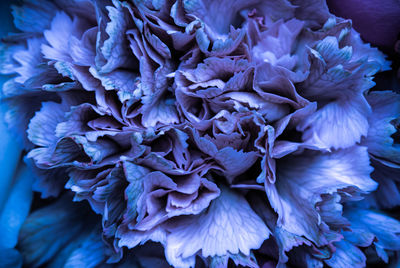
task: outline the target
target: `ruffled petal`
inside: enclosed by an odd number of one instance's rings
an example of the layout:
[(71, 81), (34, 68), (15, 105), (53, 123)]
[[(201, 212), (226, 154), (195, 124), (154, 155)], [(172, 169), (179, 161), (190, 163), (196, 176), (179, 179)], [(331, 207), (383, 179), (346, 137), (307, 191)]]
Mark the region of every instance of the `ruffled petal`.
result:
[(164, 245), (166, 240), (167, 234), (166, 230), (164, 228), (158, 227), (154, 229), (143, 231), (126, 229), (125, 227), (121, 226), (118, 230), (116, 235), (119, 239), (118, 244), (120, 248), (125, 246), (129, 248), (133, 248), (140, 244), (141, 245), (149, 241), (159, 242)]
[(42, 45), (42, 52), (45, 58), (52, 60), (63, 61), (69, 62), (73, 59), (70, 58), (69, 51), (68, 41), (71, 36), (73, 32), (73, 23), (71, 18), (64, 12), (58, 12), (52, 21), (50, 30), (45, 30), (44, 35), (49, 45)]
[(357, 267), (361, 268), (366, 266), (366, 257), (362, 251), (357, 247), (345, 240), (342, 240), (334, 243), (336, 250), (330, 259), (326, 260), (325, 259), (325, 263), (332, 267), (338, 267), (342, 268), (351, 267)]
[(400, 116), (400, 95), (390, 91), (384, 91), (380, 92), (371, 92), (367, 97), (367, 99), (372, 108), (372, 113), (369, 119), (370, 127), (368, 131), (368, 135), (364, 142), (371, 154), (379, 158), (392, 162), (400, 164), (400, 147), (396, 140), (396, 143), (392, 136), (397, 131), (395, 122)]
[(392, 208), (400, 205), (400, 189), (399, 187), (400, 169), (396, 168), (396, 169), (389, 167), (386, 165), (379, 162), (378, 163), (379, 159), (373, 161), (374, 172), (371, 174), (372, 178), (378, 182), (379, 186), (376, 192), (374, 192), (374, 198), (381, 208)]
[(104, 63), (99, 63), (103, 61), (97, 60), (97, 64), (99, 69), (101, 73), (107, 73), (112, 71), (119, 67), (127, 67), (132, 62), (132, 58), (130, 58), (129, 49), (129, 45), (128, 40), (125, 36), (127, 30), (133, 26), (131, 21), (128, 16), (129, 16), (129, 12), (124, 6), (124, 4), (117, 1), (113, 1), (113, 6), (107, 6), (106, 8), (109, 14), (110, 22), (108, 22), (105, 31), (109, 37), (104, 42), (100, 48), (99, 48), (104, 58)]
[[(316, 208), (316, 203), (322, 201), (321, 195), (326, 194), (332, 194), (338, 191), (345, 191), (352, 188), (362, 192), (369, 192), (376, 189), (377, 183), (371, 179), (369, 175), (373, 169), (369, 166), (368, 154), (365, 147), (353, 147), (348, 149), (324, 154), (319, 153), (308, 156), (303, 156), (291, 157), (279, 161), (277, 165), (277, 179), (275, 184), (265, 184), (268, 197), (271, 204), (279, 216), (277, 224), (287, 231), (300, 236), (304, 236), (318, 245), (323, 245), (328, 243), (329, 233), (324, 222), (321, 222), (320, 215)], [(298, 195), (292, 195), (295, 191)]]
[(270, 232), (261, 219), (252, 210), (245, 199), (235, 192), (224, 187), (221, 192), (221, 196), (213, 202), (207, 211), (197, 216), (190, 216), (174, 220), (169, 224), (168, 228), (171, 233), (167, 236), (166, 247), (166, 257), (170, 264), (178, 266), (183, 263), (187, 267), (194, 264), (195, 254), (200, 250), (203, 257), (214, 256), (223, 256), (229, 254), (237, 254), (241, 253), (248, 256), (250, 254), (250, 250), (259, 248), (264, 240), (268, 238)]
[(343, 101), (331, 102), (303, 120), (296, 128), (304, 133), (302, 139), (311, 144), (319, 144), (323, 145), (327, 148), (337, 149), (350, 147), (361, 141), (361, 138), (367, 136), (369, 124), (368, 123), (368, 115), (371, 111), (369, 105), (363, 97), (359, 97), (349, 101)]
[(351, 223), (351, 231), (345, 231), (343, 232), (345, 239), (349, 241), (355, 245), (365, 247), (370, 246), (373, 242), (377, 254), (384, 262), (388, 262), (388, 258), (387, 251), (398, 251), (400, 248), (400, 222), (382, 213), (360, 208), (350, 208), (345, 211), (345, 217), (348, 218)]

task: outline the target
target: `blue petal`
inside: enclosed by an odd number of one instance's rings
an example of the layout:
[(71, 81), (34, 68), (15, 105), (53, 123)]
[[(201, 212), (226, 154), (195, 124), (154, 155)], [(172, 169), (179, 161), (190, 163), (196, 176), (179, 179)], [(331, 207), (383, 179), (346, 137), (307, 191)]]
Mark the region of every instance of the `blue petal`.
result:
[(352, 267), (357, 268), (361, 268), (366, 266), (366, 257), (362, 251), (357, 247), (345, 240), (343, 240), (334, 243), (336, 250), (330, 259), (324, 261), (331, 267), (345, 268)]
[(327, 5), (325, 1), (321, 0), (292, 0), (291, 3), (296, 6), (295, 13), (295, 17), (302, 20), (306, 21), (306, 26), (311, 28), (314, 27), (321, 27), (330, 16), (329, 10)]
[(217, 268), (228, 267), (228, 264), (229, 260), (232, 260), (236, 266), (241, 267), (241, 266), (246, 267), (255, 268), (259, 267), (259, 266), (255, 257), (252, 253), (248, 256), (243, 254), (244, 253), (240, 253), (238, 254), (228, 254), (224, 256), (218, 256), (212, 257), (209, 266)]
[(370, 128), (365, 143), (368, 147), (369, 152), (376, 157), (385, 159), (392, 162), (400, 164), (400, 145), (394, 142), (393, 138), (391, 136), (396, 132), (396, 128), (392, 122), (394, 120), (400, 118), (400, 95), (390, 91), (383, 91), (381, 92), (371, 92), (367, 97), (367, 99), (372, 108), (372, 113), (369, 120), (370, 124)]
[(255, 152), (248, 152), (238, 151), (230, 147), (225, 147), (217, 152), (214, 157), (215, 161), (223, 167), (225, 176), (230, 180), (235, 177), (243, 173), (251, 167), (255, 163), (258, 158), (258, 154)]
[(303, 120), (297, 127), (298, 130), (303, 131), (303, 140), (307, 141), (314, 144), (321, 144), (328, 148), (332, 148), (337, 149), (350, 147), (361, 141), (362, 136), (367, 136), (368, 130), (368, 115), (371, 111), (364, 97), (358, 97), (360, 98), (355, 98), (350, 101), (342, 101), (331, 102)]
[(72, 244), (76, 245), (82, 237), (86, 237), (84, 234), (93, 228), (93, 224), (90, 218), (91, 214), (82, 207), (72, 203), (67, 195), (52, 204), (38, 210), (29, 215), (22, 227), (19, 238), (19, 249), (24, 258), (24, 263), (29, 266), (33, 266), (37, 267), (46, 263), (55, 258), (55, 261), (63, 261), (57, 259), (58, 255), (65, 256), (64, 248), (68, 251), (72, 250)]
[(19, 231), (27, 216), (29, 211), (32, 199), (32, 185), (33, 179), (31, 175), (31, 170), (25, 165), (21, 163), (19, 166), (15, 176), (15, 180), (11, 188), (8, 192), (8, 197), (6, 202), (2, 208), (0, 215), (0, 247), (12, 248), (16, 246), (18, 238)]
[(124, 167), (124, 173), (126, 174), (126, 178), (129, 184), (125, 191), (125, 196), (127, 200), (127, 209), (126, 213), (124, 217), (124, 221), (130, 222), (134, 220), (138, 215), (138, 208), (137, 203), (139, 199), (143, 192), (143, 180), (146, 174), (151, 171), (146, 168), (142, 167), (129, 162), (124, 162), (123, 169)]
[(0, 248), (0, 267), (7, 268), (18, 268), (22, 267), (23, 261), (22, 257), (18, 251), (14, 249), (4, 249)]
[(398, 178), (400, 178), (400, 169), (397, 168), (395, 169), (376, 162), (378, 161), (373, 161), (374, 171), (371, 175), (373, 179), (379, 183), (379, 186), (376, 192), (374, 192), (374, 198), (379, 205), (383, 208), (392, 208), (400, 205), (400, 191), (399, 187)]
[(58, 138), (55, 136), (57, 124), (64, 121), (65, 113), (69, 110), (66, 106), (58, 103), (52, 102), (44, 102), (40, 111), (36, 113), (34, 117), (31, 120), (27, 132), (29, 140), (36, 145), (45, 147), (49, 147), (53, 146), (56, 142)]
[(166, 125), (179, 123), (179, 119), (175, 104), (175, 100), (171, 98), (172, 99), (160, 99), (153, 104), (152, 107), (148, 107), (143, 113), (142, 124), (146, 127), (155, 127), (159, 123)]
[[(355, 188), (358, 193), (368, 192), (376, 189), (377, 183), (370, 178), (370, 174), (372, 169), (369, 165), (369, 159), (365, 147), (353, 147), (348, 149), (325, 154), (319, 153), (308, 155), (301, 155), (277, 161), (277, 179), (275, 184), (271, 184), (265, 183), (265, 188), (271, 204), (279, 216), (277, 224), (287, 231), (300, 236), (304, 236), (320, 246), (327, 243), (330, 238), (330, 232), (326, 230), (326, 225), (321, 221), (319, 212), (316, 208), (316, 203), (322, 201), (321, 195), (326, 194), (332, 194), (341, 189), (345, 190), (347, 187)], [(355, 198), (359, 198), (356, 193)], [(350, 198), (353, 196), (349, 193)]]
[(367, 58), (359, 59), (355, 59), (353, 55), (353, 50), (350, 45), (339, 49), (339, 42), (337, 38), (333, 36), (328, 36), (316, 44), (315, 49), (309, 49), (310, 67), (310, 73), (306, 80), (299, 85), (300, 90), (304, 96), (315, 100), (349, 97), (351, 93), (362, 92), (372, 87), (374, 84), (371, 80), (373, 75), (376, 71), (375, 65), (369, 62)]
[(387, 253), (385, 251), (400, 251), (400, 222), (382, 213), (355, 207), (345, 210), (345, 217), (348, 218), (351, 223), (351, 231), (343, 231), (345, 239), (356, 245), (364, 247), (370, 246), (372, 243), (374, 244), (378, 255), (386, 262), (388, 261)]
[(112, 71), (119, 67), (128, 67), (132, 60), (130, 57), (132, 56), (129, 52), (129, 47), (128, 40), (125, 35), (127, 30), (133, 26), (128, 23), (132, 20), (128, 16), (128, 11), (120, 1), (112, 0), (114, 6), (107, 6), (108, 13), (110, 20), (105, 29), (105, 31), (109, 37), (104, 42), (100, 49), (103, 56), (105, 60), (104, 64), (100, 64), (98, 67), (101, 73), (107, 73)]
[(45, 44), (42, 45), (42, 52), (45, 58), (50, 60), (54, 60), (64, 62), (71, 62), (69, 43), (68, 41), (71, 37), (73, 33), (73, 22), (69, 15), (64, 12), (58, 12), (54, 17), (51, 23), (51, 29), (44, 31), (44, 35), (49, 45)]
[(101, 234), (101, 228), (97, 228), (92, 232), (70, 253), (68, 258), (63, 267), (68, 268), (91, 267), (96, 267), (100, 264), (104, 264), (106, 257), (106, 247), (102, 239)]
[(4, 121), (4, 111), (6, 107), (4, 105), (0, 105), (0, 130), (1, 128), (0, 137), (0, 151), (2, 152), (0, 155), (0, 165), (2, 168), (2, 175), (0, 181), (0, 210), (4, 206), (12, 184), (16, 169), (20, 160), (21, 149), (20, 145), (16, 142), (15, 137), (6, 129), (8, 129)]
[(23, 6), (12, 6), (13, 10), (14, 22), (15, 26), (22, 31), (29, 32), (33, 32), (42, 33), (45, 29), (49, 28), (51, 21), (58, 9), (51, 1), (43, 0), (29, 0), (25, 1)]
[(243, 254), (248, 257), (252, 249), (258, 249), (265, 239), (269, 237), (270, 231), (261, 219), (251, 208), (245, 199), (239, 194), (227, 188), (222, 188), (220, 197), (213, 201), (207, 211), (197, 216), (182, 217), (171, 223), (170, 229), (171, 233), (167, 235), (166, 248), (166, 257), (170, 264), (175, 266), (186, 265), (190, 264), (194, 266), (195, 256), (200, 250), (202, 257), (224, 256), (230, 254)]

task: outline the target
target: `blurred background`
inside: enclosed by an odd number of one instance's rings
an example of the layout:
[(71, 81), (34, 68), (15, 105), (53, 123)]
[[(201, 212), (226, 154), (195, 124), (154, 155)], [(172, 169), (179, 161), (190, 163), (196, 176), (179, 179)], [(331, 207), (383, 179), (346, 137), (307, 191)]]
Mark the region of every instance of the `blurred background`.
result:
[[(14, 248), (17, 243), (19, 230), (29, 211), (32, 199), (32, 183), (33, 179), (30, 175), (25, 164), (21, 161), (22, 157), (22, 146), (15, 135), (7, 128), (4, 118), (7, 107), (4, 101), (0, 99), (0, 267), (18, 267), (22, 265), (18, 252)], [(0, 1), (0, 17), (2, 18), (0, 26), (0, 38), (6, 35), (10, 32), (15, 32), (16, 30), (13, 26), (13, 20), (10, 5), (17, 1), (3, 1)], [(0, 75), (0, 87), (11, 77)]]
[[(20, 161), (22, 149), (15, 135), (14, 135), (8, 130), (4, 121), (4, 117), (7, 107), (4, 101), (0, 101), (0, 172), (0, 210), (3, 206), (7, 195), (9, 194), (9, 190), (14, 178), (14, 174), (17, 170), (17, 167)], [(13, 25), (13, 19), (11, 13), (10, 5), (16, 1), (0, 1), (0, 17), (2, 18), (2, 22), (0, 26), (0, 36), (3, 37), (9, 32), (14, 32), (16, 31)], [(3, 83), (10, 78), (0, 74), (0, 86), (2, 87)]]

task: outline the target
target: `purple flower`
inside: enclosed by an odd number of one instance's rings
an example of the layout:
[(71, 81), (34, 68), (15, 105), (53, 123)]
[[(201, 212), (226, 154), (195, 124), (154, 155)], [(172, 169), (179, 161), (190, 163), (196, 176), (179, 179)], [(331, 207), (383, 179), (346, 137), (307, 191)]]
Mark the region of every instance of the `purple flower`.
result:
[[(74, 267), (95, 267), (111, 263), (116, 266), (183, 267), (207, 266), (226, 267), (229, 263), (252, 267), (279, 265), (357, 267), (372, 263), (387, 262), (400, 248), (400, 222), (384, 214), (384, 209), (399, 205), (397, 180), (394, 174), (399, 171), (398, 124), (398, 97), (395, 93), (370, 91), (375, 73), (391, 69), (383, 53), (363, 42), (349, 21), (330, 14), (325, 1), (205, 1), (102, 1), (26, 0), (23, 5), (13, 7), (16, 26), (20, 32), (4, 37), (1, 49), (0, 72), (12, 76), (3, 86), (3, 97), (10, 107), (5, 119), (24, 141), (27, 161), (35, 176), (33, 187), (45, 201), (45, 206), (35, 206), (21, 228), (18, 247), (26, 265), (35, 267), (43, 265)], [(393, 193), (396, 200), (384, 198)]]

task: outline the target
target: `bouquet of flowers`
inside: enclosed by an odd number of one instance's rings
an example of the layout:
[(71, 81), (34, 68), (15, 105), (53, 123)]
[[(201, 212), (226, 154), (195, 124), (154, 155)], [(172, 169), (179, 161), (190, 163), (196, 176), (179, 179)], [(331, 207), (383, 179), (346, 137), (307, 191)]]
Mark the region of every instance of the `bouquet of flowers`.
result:
[(400, 249), (400, 225), (393, 209), (400, 204), (400, 95), (391, 90), (374, 90), (374, 74), (392, 69), (384, 53), (362, 40), (350, 21), (331, 14), (323, 0), (61, 0), (26, 0), (12, 7), (16, 32), (3, 38), (0, 50), (0, 73), (10, 76), (3, 86), (2, 100), (8, 105), (5, 120), (24, 148), (26, 166), (19, 168), (0, 218), (0, 225), (6, 230), (1, 243), (4, 266), (51, 267), (286, 267), (363, 267), (371, 263), (397, 263)]

